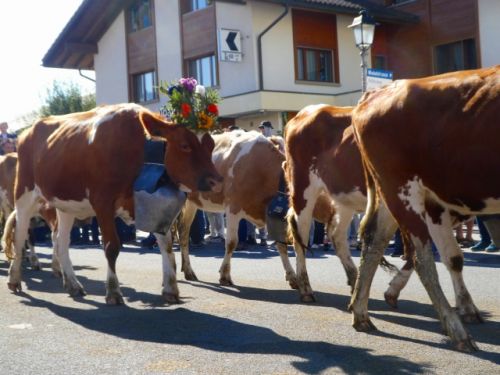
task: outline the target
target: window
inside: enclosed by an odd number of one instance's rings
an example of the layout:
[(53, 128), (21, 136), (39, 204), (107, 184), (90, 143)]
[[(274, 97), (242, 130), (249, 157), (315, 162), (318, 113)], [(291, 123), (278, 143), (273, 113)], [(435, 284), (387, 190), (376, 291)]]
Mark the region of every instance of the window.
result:
[(138, 103), (142, 103), (152, 101), (158, 98), (156, 87), (156, 73), (153, 71), (133, 75), (133, 96), (134, 102)]
[(436, 74), (444, 73), (453, 71), (478, 68), (477, 67), (476, 48), (474, 38), (461, 41), (440, 45), (435, 48), (435, 64)]
[(314, 12), (292, 9), (292, 15), (294, 50), (295, 80), (305, 82), (339, 83), (337, 29), (336, 18), (335, 14)]
[(218, 85), (216, 70), (216, 62), (215, 57), (216, 56), (213, 55), (187, 61), (188, 75), (195, 78), (198, 82), (200, 84), (207, 87), (212, 87)]
[(207, 7), (211, 5), (212, 4), (212, 0), (190, 0), (190, 10), (192, 11), (202, 9)]
[(152, 26), (151, 0), (136, 0), (130, 8), (128, 13), (129, 17), (129, 32), (135, 32), (151, 26)]
[(334, 78), (332, 58), (333, 51), (329, 50), (325, 50), (302, 48), (297, 48), (297, 76), (298, 80), (326, 82), (334, 82)]

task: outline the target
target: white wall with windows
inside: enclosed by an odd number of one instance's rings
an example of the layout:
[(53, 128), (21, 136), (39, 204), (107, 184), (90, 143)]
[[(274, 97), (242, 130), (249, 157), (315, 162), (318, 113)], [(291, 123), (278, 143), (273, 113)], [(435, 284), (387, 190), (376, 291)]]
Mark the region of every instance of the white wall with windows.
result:
[(128, 102), (127, 65), (126, 43), (125, 32), (125, 17), (123, 11), (116, 19), (98, 43), (98, 54), (95, 55), (94, 60), (96, 79), (96, 104), (107, 104)]
[[(156, 31), (158, 78), (159, 82), (163, 81), (169, 83), (182, 77), (182, 61), (180, 23), (178, 1), (155, 1), (155, 25)], [(166, 96), (160, 95), (160, 102), (150, 106), (152, 110), (157, 110), (166, 103)]]
[(500, 64), (500, 43), (499, 39), (500, 33), (500, 23), (497, 21), (500, 14), (500, 0), (478, 0), (478, 10), (479, 24), (481, 63), (483, 67), (487, 67)]
[[(269, 90), (294, 91), (299, 92), (303, 91), (322, 94), (333, 93), (339, 93), (361, 89), (361, 75), (359, 66), (360, 62), (359, 52), (355, 45), (352, 30), (346, 27), (352, 22), (352, 17), (337, 14), (337, 21), (339, 77), (339, 83), (295, 81), (294, 50), (291, 12), (272, 28), (263, 38), (262, 44), (264, 73), (264, 89)], [(257, 33), (268, 25), (282, 13), (283, 8), (268, 4), (258, 3), (254, 13), (254, 27)]]
[(252, 14), (252, 9), (256, 2), (248, 2), (244, 5), (221, 2), (216, 2), (217, 33), (221, 28), (240, 31), (241, 38), (241, 47), (243, 55), (241, 62), (234, 62), (218, 61), (221, 92), (221, 96), (228, 96), (247, 92), (257, 90), (258, 86), (256, 46), (256, 40), (258, 31), (253, 29)]

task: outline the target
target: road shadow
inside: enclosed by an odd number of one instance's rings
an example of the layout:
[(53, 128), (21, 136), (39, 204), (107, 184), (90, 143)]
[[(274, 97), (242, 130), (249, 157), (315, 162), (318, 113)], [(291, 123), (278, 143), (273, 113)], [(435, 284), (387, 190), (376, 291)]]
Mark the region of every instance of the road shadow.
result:
[(82, 309), (63, 306), (41, 300), (27, 294), (23, 294), (25, 304), (33, 308), (47, 309), (56, 315), (88, 329), (123, 339), (162, 344), (185, 345), (216, 352), (255, 355), (283, 355), (297, 357), (291, 363), (298, 371), (308, 374), (317, 374), (327, 371), (340, 371), (347, 374), (386, 374), (389, 369), (392, 374), (417, 374), (428, 373), (432, 367), (428, 364), (414, 362), (408, 359), (395, 356), (374, 355), (367, 349), (318, 341), (308, 341), (294, 340), (279, 334), (268, 328), (239, 322), (231, 319), (193, 311), (180, 307), (157, 309), (137, 309), (126, 306), (111, 307), (92, 301), (85, 301), (94, 308)]
[[(404, 299), (398, 301), (398, 309), (391, 308), (383, 299), (369, 298), (369, 312), (372, 317), (394, 324), (434, 333), (443, 331), (438, 317), (432, 305)], [(296, 290), (271, 290), (241, 286), (224, 287), (214, 283), (199, 281), (195, 282), (179, 281), (179, 283), (188, 283), (195, 286), (205, 288), (212, 291), (251, 301), (263, 301), (271, 303), (289, 304), (291, 305), (300, 303), (298, 294)], [(491, 314), (487, 312), (480, 313), (486, 322), (477, 324), (466, 324), (467, 328), (476, 342), (485, 344), (500, 345), (500, 339), (497, 334), (500, 330), (500, 321), (487, 321)], [(347, 307), (350, 301), (350, 296), (341, 294), (327, 293), (314, 291), (316, 302), (310, 305), (333, 308), (348, 313)], [(426, 345), (432, 345), (431, 343), (406, 337), (397, 337), (401, 340), (420, 343)], [(495, 360), (500, 360), (500, 353), (496, 353)], [(380, 334), (380, 330), (373, 333)]]

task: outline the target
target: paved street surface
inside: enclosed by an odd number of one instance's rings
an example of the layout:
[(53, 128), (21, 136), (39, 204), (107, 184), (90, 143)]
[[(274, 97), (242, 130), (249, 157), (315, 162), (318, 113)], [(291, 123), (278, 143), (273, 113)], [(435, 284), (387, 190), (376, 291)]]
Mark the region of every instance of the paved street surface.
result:
[[(288, 288), (277, 252), (271, 248), (255, 246), (235, 254), (232, 265), (234, 287), (219, 287), (218, 271), (223, 255), (222, 243), (192, 250), (192, 264), (200, 282), (188, 282), (178, 273), (182, 304), (170, 306), (163, 304), (159, 296), (161, 285), (161, 258), (157, 250), (148, 250), (129, 243), (121, 253), (118, 262), (118, 274), (126, 302), (125, 306), (111, 307), (104, 304), (105, 257), (102, 250), (94, 248), (71, 249), (71, 256), (78, 276), (88, 293), (86, 297), (72, 299), (63, 292), (61, 281), (53, 276), (50, 269), (50, 248), (39, 248), (44, 269), (40, 271), (25, 269), (22, 295), (13, 295), (6, 287), (7, 264), (0, 254), (0, 374), (276, 374), (500, 374), (500, 255), (466, 251), (465, 281), (485, 319), (485, 324), (467, 326), (482, 351), (472, 354), (456, 353), (443, 335), (428, 297), (415, 274), (402, 294), (398, 310), (393, 310), (384, 303), (383, 293), (391, 277), (381, 269), (376, 273), (369, 305), (373, 322), (380, 329), (374, 334), (357, 333), (351, 326), (351, 316), (346, 309), (349, 299), (349, 290), (340, 262), (331, 251), (317, 250), (307, 261), (310, 278), (317, 300), (314, 304), (300, 304), (298, 292)], [(454, 302), (450, 279), (442, 263), (437, 263), (441, 281), (447, 297)], [(399, 266), (404, 262), (398, 258), (388, 258)], [(359, 265), (359, 252), (354, 250), (355, 262)], [(181, 259), (176, 252), (179, 268)]]

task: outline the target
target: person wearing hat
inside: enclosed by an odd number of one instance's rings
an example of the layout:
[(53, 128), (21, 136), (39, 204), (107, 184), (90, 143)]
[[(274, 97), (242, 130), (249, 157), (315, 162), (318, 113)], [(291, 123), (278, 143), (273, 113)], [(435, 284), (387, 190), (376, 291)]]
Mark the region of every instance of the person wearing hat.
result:
[(272, 131), (273, 127), (270, 121), (262, 121), (260, 125), (258, 127), (261, 132), (265, 137), (269, 137), (272, 136)]

